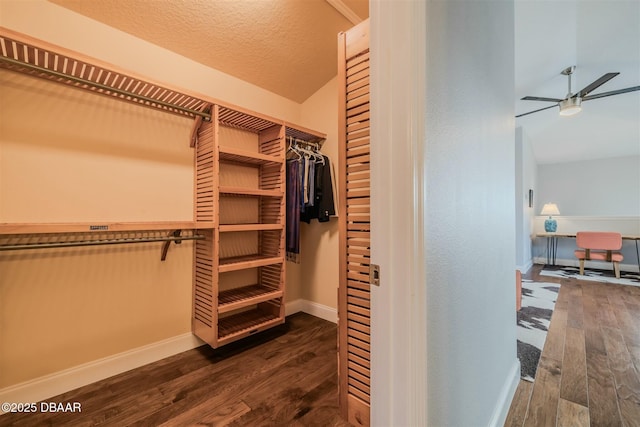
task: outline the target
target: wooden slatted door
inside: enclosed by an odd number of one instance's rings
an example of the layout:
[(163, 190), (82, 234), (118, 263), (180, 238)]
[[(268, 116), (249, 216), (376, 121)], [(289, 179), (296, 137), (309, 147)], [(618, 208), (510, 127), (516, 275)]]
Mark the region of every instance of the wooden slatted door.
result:
[(340, 154), (339, 175), (340, 203), (340, 278), (338, 304), (339, 325), (339, 393), (341, 415), (355, 426), (368, 426), (370, 422), (370, 281), (369, 277), (370, 243), (370, 160), (369, 103), (369, 21), (367, 20), (348, 31), (339, 34), (339, 51), (338, 68), (340, 95), (339, 128), (339, 150)]

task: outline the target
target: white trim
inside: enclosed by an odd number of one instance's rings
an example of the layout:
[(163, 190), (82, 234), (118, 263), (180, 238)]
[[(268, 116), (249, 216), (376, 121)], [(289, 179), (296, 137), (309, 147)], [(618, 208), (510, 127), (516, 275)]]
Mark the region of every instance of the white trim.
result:
[(341, 0), (325, 0), (341, 14), (352, 23), (356, 25), (364, 20), (358, 15)]
[(429, 405), (428, 392), (426, 299), (425, 212), (425, 126), (427, 35), (427, 2), (405, 2), (371, 1), (370, 6), (371, 181), (371, 261), (380, 266), (380, 286), (371, 286), (371, 426), (400, 425), (427, 425)]
[(520, 271), (522, 274), (526, 274), (532, 267), (534, 263), (534, 261), (535, 260), (531, 259), (524, 265), (520, 266), (516, 266), (516, 269)]
[[(557, 220), (558, 229), (558, 233), (563, 233), (574, 234), (579, 231), (614, 231), (619, 232), (624, 235), (640, 235), (640, 217), (636, 216), (572, 216), (554, 215), (553, 218)], [(534, 217), (533, 234), (544, 233), (544, 223), (548, 216), (543, 216), (539, 215)]]
[(329, 321), (333, 323), (337, 323), (338, 317), (337, 313), (337, 309), (314, 302), (313, 301), (303, 300), (303, 306), (302, 311), (306, 313), (325, 320)]
[(305, 299), (299, 299), (286, 303), (286, 316), (299, 312), (303, 312), (333, 323), (337, 323), (338, 318), (337, 309)]
[(516, 359), (509, 374), (506, 379), (501, 392), (496, 406), (493, 413), (489, 426), (494, 427), (504, 426), (509, 409), (520, 380), (520, 361)]
[(200, 346), (205, 344), (190, 332), (184, 334), (93, 361), (5, 388), (0, 390), (0, 402), (38, 402), (78, 388), (110, 377)]
[(303, 311), (304, 301), (306, 301), (301, 299), (297, 299), (292, 301), (287, 301), (285, 304), (285, 316), (287, 316)]

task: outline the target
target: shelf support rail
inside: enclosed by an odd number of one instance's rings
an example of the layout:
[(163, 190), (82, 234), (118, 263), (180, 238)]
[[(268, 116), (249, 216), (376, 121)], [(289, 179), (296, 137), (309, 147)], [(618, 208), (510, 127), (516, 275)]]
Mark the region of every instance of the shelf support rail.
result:
[(143, 243), (163, 242), (161, 261), (165, 260), (171, 242), (179, 244), (184, 240), (201, 240), (205, 239), (205, 235), (194, 234), (186, 236), (182, 236), (182, 230), (173, 230), (168, 236), (164, 236), (148, 237), (150, 236), (138, 237), (106, 238), (83, 240), (55, 241), (28, 243), (0, 244), (0, 251), (9, 251), (60, 248), (107, 245)]

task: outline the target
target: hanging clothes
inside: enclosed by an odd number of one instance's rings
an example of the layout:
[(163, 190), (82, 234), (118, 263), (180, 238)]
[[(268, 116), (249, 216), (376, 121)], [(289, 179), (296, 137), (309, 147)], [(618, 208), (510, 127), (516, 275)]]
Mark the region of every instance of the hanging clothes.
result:
[(328, 222), (331, 216), (335, 215), (335, 207), (333, 195), (333, 189), (331, 165), (329, 158), (322, 154), (323, 162), (316, 162), (315, 167), (314, 182), (312, 187), (314, 195), (313, 200), (313, 205), (306, 208), (305, 212), (301, 213), (301, 220), (309, 224), (312, 219), (316, 219), (320, 222)]
[(299, 262), (300, 242), (300, 211), (301, 181), (300, 177), (301, 165), (301, 159), (291, 159), (286, 161), (286, 180), (287, 184), (286, 189), (286, 250), (287, 260)]
[[(300, 220), (310, 224), (312, 219), (316, 219), (320, 222), (328, 222), (332, 216), (336, 213), (334, 200), (333, 183), (334, 176), (329, 158), (318, 151), (318, 145), (290, 138), (287, 153), (286, 173), (287, 177), (286, 202), (287, 213), (286, 224), (286, 242), (287, 260), (299, 262), (300, 250)], [(298, 143), (311, 147), (311, 149), (299, 147)]]

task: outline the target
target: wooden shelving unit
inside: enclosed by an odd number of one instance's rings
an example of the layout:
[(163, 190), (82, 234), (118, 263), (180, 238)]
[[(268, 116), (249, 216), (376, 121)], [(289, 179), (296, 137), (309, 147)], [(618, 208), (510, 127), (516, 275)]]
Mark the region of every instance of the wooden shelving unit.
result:
[(196, 160), (196, 170), (215, 171), (216, 179), (211, 179), (204, 173), (196, 193), (204, 196), (197, 198), (196, 211), (212, 212), (214, 226), (211, 230), (211, 242), (203, 242), (197, 253), (195, 279), (193, 328), (197, 335), (214, 348), (258, 332), (284, 322), (284, 288), (285, 274), (284, 263), (285, 131), (282, 123), (241, 111), (215, 105), (212, 123), (201, 126), (196, 147), (199, 153)]

